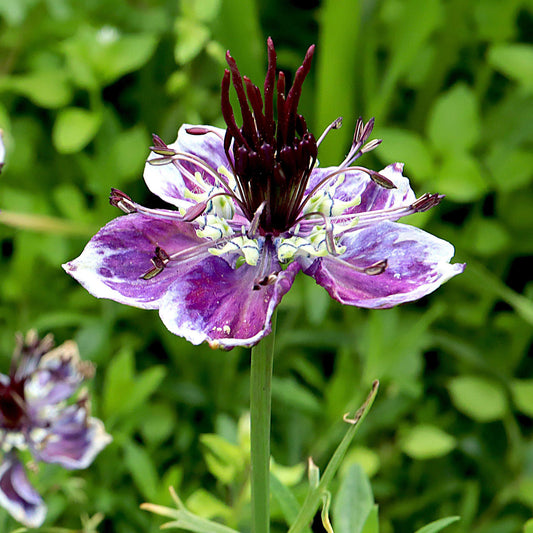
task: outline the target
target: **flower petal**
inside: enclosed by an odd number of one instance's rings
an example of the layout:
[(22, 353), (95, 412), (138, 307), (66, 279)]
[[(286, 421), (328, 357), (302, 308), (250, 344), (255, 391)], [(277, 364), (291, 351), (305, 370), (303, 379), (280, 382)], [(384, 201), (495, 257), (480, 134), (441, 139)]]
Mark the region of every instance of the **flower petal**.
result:
[(205, 241), (196, 236), (194, 228), (191, 224), (156, 216), (149, 216), (138, 213), (133, 213), (113, 219), (93, 237), (79, 257), (62, 267), (93, 295), (100, 298), (108, 298), (121, 303), (147, 309), (154, 309), (159, 307), (160, 300), (172, 282), (185, 271), (193, 267), (195, 262), (195, 258), (190, 258), (185, 261), (170, 261), (162, 271), (150, 279), (143, 279), (142, 276), (153, 267), (151, 260), (154, 256), (156, 247), (161, 247), (168, 255), (189, 250)]
[[(344, 214), (353, 214), (407, 205), (413, 202), (416, 198), (407, 178), (402, 174), (403, 168), (403, 163), (393, 163), (379, 172), (391, 180), (395, 185), (396, 189), (386, 189), (378, 185), (365, 173), (361, 171), (348, 171), (344, 174), (345, 178), (343, 182), (336, 186), (334, 198), (348, 203), (359, 195), (362, 203), (356, 206), (347, 208)], [(308, 192), (322, 180), (337, 170), (336, 166), (325, 168), (315, 168), (311, 174)], [(329, 183), (333, 185), (336, 178), (332, 178)]]
[(44, 521), (46, 515), (47, 509), (42, 499), (29, 482), (23, 466), (14, 455), (7, 454), (0, 466), (0, 505), (6, 509), (17, 521), (28, 527), (40, 527)]
[(231, 348), (235, 346), (252, 346), (271, 331), (270, 321), (274, 310), (285, 293), (289, 290), (300, 267), (297, 263), (291, 264), (286, 270), (279, 273), (274, 283), (252, 290), (258, 276), (258, 268), (247, 265), (234, 269), (223, 259), (216, 257), (206, 259), (176, 281), (163, 300), (160, 310), (160, 316), (167, 328), (173, 333), (184, 337), (194, 345), (207, 341), (214, 347)]
[[(228, 161), (224, 151), (223, 141), (226, 130), (209, 126), (194, 126), (186, 124), (179, 129), (177, 141), (167, 146), (175, 151), (192, 155), (201, 159), (215, 171), (222, 165), (229, 169)], [(168, 203), (185, 209), (194, 203), (186, 196), (186, 191), (201, 192), (196, 183), (190, 180), (186, 173), (181, 172), (176, 164), (172, 163), (161, 165), (154, 165), (147, 162), (144, 172), (144, 178), (147, 185), (150, 190)], [(214, 181), (212, 177), (198, 166), (187, 162), (180, 162), (186, 169), (193, 174), (199, 170), (205, 182), (212, 185)], [(210, 129), (209, 133), (198, 135), (192, 135), (186, 132), (190, 128), (201, 128)], [(162, 157), (152, 152), (148, 158), (148, 161)]]
[(49, 463), (56, 463), (68, 469), (81, 469), (86, 468), (91, 464), (98, 453), (111, 442), (112, 438), (106, 433), (102, 422), (96, 418), (88, 417), (87, 408), (83, 405), (76, 404), (65, 408), (57, 419), (53, 421), (46, 438), (36, 448), (34, 452), (39, 460)]
[(58, 403), (71, 397), (84, 379), (84, 376), (80, 370), (81, 363), (78, 348), (75, 342), (68, 341), (45, 354), (41, 359), (37, 369), (25, 383), (25, 397), (33, 410), (46, 406)]
[[(331, 296), (342, 303), (367, 308), (386, 308), (417, 299), (435, 290), (450, 278), (462, 272), (464, 268), (464, 264), (449, 264), (454, 254), (454, 247), (449, 243), (415, 227), (386, 221), (346, 235), (339, 244), (347, 247), (347, 251), (337, 258), (330, 256), (317, 259), (303, 271), (314, 278), (317, 283), (327, 289)], [(381, 274), (371, 275), (355, 270), (365, 268), (387, 259), (387, 267)]]

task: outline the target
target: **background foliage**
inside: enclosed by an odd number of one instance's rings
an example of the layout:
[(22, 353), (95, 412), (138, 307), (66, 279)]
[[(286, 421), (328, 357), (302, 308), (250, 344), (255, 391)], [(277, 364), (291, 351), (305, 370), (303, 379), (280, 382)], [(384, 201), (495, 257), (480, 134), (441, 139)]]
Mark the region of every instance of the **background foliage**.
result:
[[(281, 67), (293, 73), (309, 44), (317, 43), (316, 63), (304, 89), (302, 109), (316, 134), (341, 114), (345, 124), (321, 145), (321, 163), (338, 163), (347, 151), (357, 115), (376, 116), (375, 135), (385, 142), (363, 162), (376, 170), (395, 160), (404, 161), (417, 193), (444, 192), (448, 198), (437, 208), (409, 220), (456, 244), (456, 260), (469, 263), (466, 272), (421, 302), (386, 311), (373, 312), (340, 306), (311, 280), (300, 277), (280, 307), (273, 405), (273, 456), (280, 466), (274, 471), (301, 499), (306, 457), (323, 466), (345, 430), (341, 415), (361, 402), (375, 377), (382, 381), (379, 396), (332, 490), (335, 533), (377, 531), (375, 500), (379, 505), (380, 532), (408, 532), (442, 516), (462, 516), (445, 530), (451, 533), (509, 533), (521, 531), (533, 509), (533, 362), (527, 356), (532, 337), (533, 175), (533, 3), (529, 0), (328, 0), (303, 2), (275, 0), (0, 0), (0, 123), (7, 145), (7, 160), (0, 179), (0, 338), (2, 370), (7, 371), (15, 331), (33, 328), (78, 341), (83, 356), (99, 365), (94, 384), (94, 408), (115, 439), (88, 471), (67, 474), (52, 466), (43, 466), (34, 481), (50, 506), (47, 524), (78, 529), (81, 515), (105, 514), (98, 531), (129, 533), (157, 531), (162, 520), (138, 509), (143, 500), (171, 505), (167, 487), (174, 485), (191, 510), (247, 530), (247, 466), (248, 351), (238, 349), (225, 353), (190, 345), (166, 332), (156, 314), (93, 298), (64, 273), (59, 265), (78, 255), (93, 232), (119, 213), (107, 203), (110, 187), (119, 187), (144, 205), (157, 205), (140, 179), (152, 131), (170, 143), (183, 122), (222, 125), (218, 92), (227, 47), (253, 81), (263, 83), (266, 35), (274, 37)], [(283, 510), (274, 499), (275, 531), (284, 531)], [(7, 532), (17, 526), (0, 509), (0, 529)], [(84, 532), (96, 525), (85, 520)]]

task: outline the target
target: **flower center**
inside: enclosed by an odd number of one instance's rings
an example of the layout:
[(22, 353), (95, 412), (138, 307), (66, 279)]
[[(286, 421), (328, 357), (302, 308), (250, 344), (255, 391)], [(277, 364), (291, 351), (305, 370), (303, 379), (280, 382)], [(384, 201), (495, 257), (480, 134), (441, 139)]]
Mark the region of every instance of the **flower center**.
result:
[[(285, 76), (281, 71), (276, 79), (276, 55), (273, 42), (268, 38), (268, 67), (264, 85), (264, 98), (259, 89), (246, 76), (242, 77), (234, 60), (228, 52), (226, 58), (230, 68), (225, 71), (222, 83), (222, 113), (227, 126), (224, 147), (237, 182), (237, 193), (242, 203), (245, 216), (256, 223), (258, 232), (263, 235), (278, 235), (294, 225), (300, 214), (310, 175), (317, 158), (317, 144), (313, 135), (309, 132), (304, 118), (296, 112), (303, 83), (310, 69), (314, 46), (309, 48), (302, 64), (295, 74), (294, 82), (289, 92), (285, 95)], [(238, 98), (243, 121), (242, 128), (237, 126), (229, 97), (230, 81), (232, 81)], [(276, 91), (277, 123), (274, 119), (274, 95)]]

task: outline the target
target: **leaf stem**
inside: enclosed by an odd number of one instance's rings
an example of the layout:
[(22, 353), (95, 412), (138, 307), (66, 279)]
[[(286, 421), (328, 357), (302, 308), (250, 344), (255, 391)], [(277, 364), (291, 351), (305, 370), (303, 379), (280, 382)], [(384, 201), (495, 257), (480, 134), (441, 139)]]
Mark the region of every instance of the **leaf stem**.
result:
[(257, 345), (252, 348), (251, 355), (250, 399), (251, 427), (251, 476), (252, 510), (252, 533), (269, 533), (270, 527), (270, 476), (269, 472), (270, 462), (271, 391), (276, 321), (276, 311), (272, 317), (272, 332)]

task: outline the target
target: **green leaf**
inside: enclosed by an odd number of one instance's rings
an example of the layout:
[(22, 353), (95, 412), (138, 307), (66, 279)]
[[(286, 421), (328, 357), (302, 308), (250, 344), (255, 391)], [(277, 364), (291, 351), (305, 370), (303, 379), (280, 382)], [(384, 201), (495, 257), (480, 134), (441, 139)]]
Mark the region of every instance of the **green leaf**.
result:
[(461, 518), (458, 516), (453, 516), (449, 517), (443, 518), (430, 523), (416, 531), (416, 533), (437, 533), (449, 525), (458, 521)]
[(504, 417), (508, 409), (508, 404), (505, 392), (500, 384), (492, 379), (476, 376), (469, 376), (465, 375), (454, 378), (448, 384), (448, 388), (452, 401), (457, 409), (466, 415), (479, 422), (488, 422), (498, 420)]
[(389, 164), (395, 162), (406, 162), (405, 171), (407, 175), (412, 176), (419, 180), (424, 180), (432, 177), (434, 170), (434, 165), (432, 157), (426, 142), (420, 135), (412, 131), (396, 128), (376, 128), (376, 136), (383, 139), (382, 143), (376, 151), (376, 154), (384, 164)]
[(94, 89), (108, 85), (129, 72), (135, 71), (145, 64), (154, 52), (157, 41), (156, 37), (149, 33), (141, 33), (130, 35), (124, 35), (114, 28), (107, 26), (98, 30), (87, 28), (82, 29), (72, 38), (63, 44), (63, 49), (69, 62), (69, 66), (75, 81), (81, 88)]
[(510, 192), (528, 185), (533, 179), (533, 175), (531, 171), (533, 167), (533, 153), (529, 150), (525, 148), (514, 148), (503, 143), (495, 143), (489, 152), (486, 159), (486, 164), (489, 169), (497, 188), (503, 192)]
[(341, 477), (352, 463), (357, 463), (362, 467), (366, 475), (370, 478), (376, 474), (379, 470), (381, 465), (380, 456), (377, 452), (369, 448), (361, 446), (354, 446), (347, 455), (340, 469)]
[(181, 2), (181, 8), (183, 13), (190, 18), (205, 22), (212, 22), (220, 12), (222, 0), (196, 0), (193, 2)]
[(361, 533), (379, 533), (379, 505), (375, 504), (369, 514), (366, 520), (363, 528)]
[(306, 276), (303, 281), (305, 304), (306, 304), (304, 308), (308, 319), (312, 324), (318, 325), (323, 323), (328, 310), (331, 299), (328, 293), (313, 280), (310, 276)]
[(177, 419), (175, 411), (166, 403), (149, 403), (143, 412), (140, 429), (144, 439), (147, 443), (157, 444), (161, 443), (172, 434), (177, 425)]
[(128, 73), (138, 69), (147, 62), (154, 52), (157, 42), (156, 37), (151, 34), (139, 34), (135, 35), (127, 35), (121, 36), (118, 40), (107, 43), (102, 41), (101, 47), (97, 47), (98, 55), (94, 55), (94, 64), (103, 82), (108, 84)]
[(124, 183), (125, 179), (141, 174), (148, 151), (149, 141), (149, 137), (144, 126), (139, 125), (127, 130), (121, 131), (110, 149), (109, 154), (110, 167), (112, 165), (115, 186)]
[(257, 0), (248, 0), (244, 2), (240, 0), (224, 0), (221, 4), (220, 10), (216, 19), (216, 31), (217, 39), (222, 45), (225, 50), (229, 50), (236, 59), (241, 73), (248, 76), (256, 85), (261, 84), (265, 74), (264, 69), (266, 53), (266, 47), (261, 28)]
[(157, 497), (158, 479), (155, 467), (151, 458), (144, 448), (132, 441), (124, 443), (124, 461), (132, 477), (139, 492), (148, 500), (153, 500)]
[(481, 198), (486, 192), (488, 187), (478, 162), (475, 158), (464, 152), (455, 152), (444, 157), (437, 179), (436, 187), (439, 192), (444, 193), (449, 199), (460, 202), (470, 202)]
[(152, 366), (135, 377), (135, 367), (133, 353), (127, 349), (122, 351), (109, 363), (105, 379), (103, 409), (107, 417), (112, 417), (134, 411), (138, 407), (143, 404), (146, 400), (159, 386), (166, 373), (166, 368), (161, 365)]
[(455, 448), (456, 444), (455, 438), (436, 426), (420, 424), (410, 429), (403, 437), (400, 444), (402, 451), (412, 458), (421, 460), (441, 457), (447, 454)]
[(467, 230), (468, 240), (474, 251), (483, 256), (490, 256), (502, 252), (510, 242), (510, 236), (504, 225), (496, 219), (486, 218), (480, 218), (475, 220)]
[(71, 107), (61, 110), (55, 121), (52, 133), (52, 140), (57, 150), (62, 153), (72, 153), (77, 152), (84, 148), (94, 137), (100, 127), (102, 118), (100, 113), (93, 112), (85, 109)]
[(529, 91), (533, 91), (533, 70), (531, 66), (533, 63), (533, 45), (520, 43), (514, 43), (510, 44), (501, 44), (495, 45), (490, 48), (487, 56), (489, 64), (506, 76), (516, 81), (524, 88)]
[(178, 18), (175, 23), (176, 43), (174, 50), (174, 54), (176, 61), (179, 65), (183, 65), (193, 60), (202, 50), (210, 38), (210, 31), (205, 25), (189, 18)]
[(483, 0), (475, 3), (473, 13), (478, 37), (482, 40), (492, 42), (498, 41), (513, 40), (516, 29), (516, 15), (522, 4), (521, 0), (507, 0), (503, 2), (500, 0)]
[[(296, 498), (290, 489), (285, 485), (271, 472), (270, 477), (272, 495), (275, 499), (280, 507), (282, 513), (286, 523), (289, 527), (293, 523), (297, 516), (300, 508), (300, 506)], [(303, 530), (303, 533), (311, 533), (310, 529), (308, 528)]]
[(357, 113), (354, 88), (359, 83), (361, 58), (357, 46), (361, 5), (360, 0), (327, 0), (322, 3), (319, 22), (320, 26), (319, 38), (320, 49), (316, 65), (316, 88), (315, 107), (316, 111), (315, 130), (319, 132), (341, 115), (346, 118), (345, 123), (342, 129), (330, 133), (320, 148), (320, 158), (323, 165), (336, 164), (343, 159), (345, 147), (350, 143)]
[[(406, 0), (398, 3), (390, 2), (388, 26), (389, 30), (388, 44), (390, 59), (384, 78), (374, 90), (369, 92), (371, 99), (368, 105), (370, 112), (379, 120), (386, 115), (396, 95), (395, 91), (399, 78), (413, 69), (417, 68), (416, 59), (423, 50), (427, 50), (429, 37), (444, 20), (441, 0), (425, 0), (422, 8), (419, 0)], [(346, 21), (351, 22), (351, 14), (345, 14)], [(341, 74), (336, 80), (344, 78)], [(360, 48), (354, 47), (356, 53)], [(354, 86), (349, 84), (350, 90)]]
[(333, 518), (335, 529), (335, 533), (361, 533), (368, 518), (374, 506), (374, 500), (370, 483), (361, 466), (355, 463), (350, 466), (342, 481), (335, 499), (333, 510)]
[(227, 505), (211, 494), (207, 490), (200, 488), (191, 494), (191, 495), (187, 500), (186, 504), (192, 513), (207, 519), (218, 518), (229, 519), (232, 515), (232, 509)]
[(243, 451), (237, 446), (227, 441), (218, 435), (214, 434), (204, 434), (200, 436), (200, 441), (206, 449), (204, 456), (209, 470), (215, 478), (225, 484), (229, 484), (233, 482), (239, 473), (244, 470), (245, 458)]
[(457, 151), (465, 151), (471, 149), (479, 139), (480, 131), (480, 121), (476, 97), (473, 91), (463, 83), (458, 83), (437, 99), (430, 114), (428, 128), (428, 135), (435, 149), (439, 151), (446, 157)]
[(533, 418), (533, 380), (519, 380), (517, 379), (512, 381), (511, 385), (511, 389), (514, 403), (521, 412)]
[(148, 397), (156, 391), (167, 373), (167, 368), (162, 365), (155, 365), (138, 374), (135, 380), (133, 393), (124, 401), (122, 410), (129, 413), (144, 403), (148, 398)]
[(106, 418), (107, 418), (121, 411), (125, 395), (125, 391), (132, 391), (134, 379), (134, 360), (132, 351), (128, 349), (123, 349), (117, 355), (112, 358), (107, 367), (104, 384), (103, 395), (103, 411)]
[(5, 89), (12, 90), (25, 96), (38, 106), (46, 108), (57, 108), (62, 107), (68, 104), (72, 97), (72, 88), (63, 70), (50, 68), (50, 69), (39, 71), (35, 71), (25, 75), (11, 76), (6, 76), (0, 79), (0, 90)]
[(531, 519), (530, 519), (524, 524), (523, 533), (533, 533), (533, 518)]
[(23, 22), (29, 10), (31, 10), (38, 1), (39, 0), (20, 0), (16, 2), (0, 2), (0, 15), (6, 20), (9, 25), (18, 26)]
[(320, 403), (314, 394), (291, 377), (282, 378), (274, 376), (272, 382), (272, 395), (276, 402), (278, 402), (290, 408), (309, 413), (319, 413), (321, 408)]

